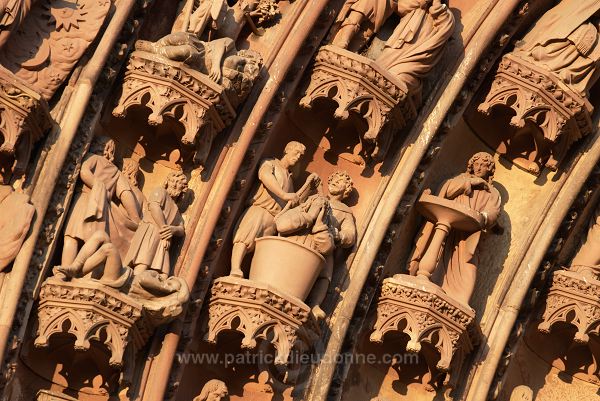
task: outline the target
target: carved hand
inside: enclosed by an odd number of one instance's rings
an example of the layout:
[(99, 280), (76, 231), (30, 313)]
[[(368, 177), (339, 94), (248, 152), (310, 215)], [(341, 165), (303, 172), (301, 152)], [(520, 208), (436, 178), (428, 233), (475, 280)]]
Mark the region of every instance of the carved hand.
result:
[(483, 188), (488, 191), (489, 191), (489, 184), (487, 181), (480, 177), (472, 176), (469, 180), (471, 187), (476, 188)]
[(160, 233), (161, 240), (165, 240), (167, 241), (171, 239), (175, 233), (175, 226), (165, 225), (160, 228), (159, 234)]
[(291, 202), (292, 206), (295, 205), (297, 205), (300, 201), (299, 195), (298, 194), (294, 192), (295, 193), (285, 193), (282, 198), (284, 200), (288, 202)]
[(219, 65), (214, 65), (214, 63), (209, 74), (209, 78), (214, 81), (214, 82), (219, 83), (221, 79), (221, 70)]

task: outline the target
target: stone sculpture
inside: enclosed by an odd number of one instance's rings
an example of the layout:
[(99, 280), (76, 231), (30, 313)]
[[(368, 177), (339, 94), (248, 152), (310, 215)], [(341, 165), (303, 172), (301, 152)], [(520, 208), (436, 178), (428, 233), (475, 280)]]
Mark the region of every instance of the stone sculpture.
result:
[(35, 0), (2, 0), (0, 3), (0, 48), (5, 44), (9, 37), (10, 33), (16, 29), (21, 23), (31, 8), (32, 4)]
[(265, 159), (259, 167), (258, 176), (260, 183), (251, 198), (249, 207), (241, 217), (235, 229), (231, 262), (231, 276), (244, 277), (241, 268), (245, 255), (254, 250), (256, 239), (265, 236), (276, 235), (275, 216), (281, 211), (288, 202), (292, 205), (296, 205), (308, 195), (308, 189), (319, 184), (320, 180), (316, 174), (310, 174), (300, 191), (294, 193), (292, 178), (290, 169), (296, 165), (305, 152), (306, 147), (301, 143), (293, 141), (287, 144), (284, 150), (284, 156), (280, 159)]
[[(213, 12), (219, 14), (222, 7), (228, 7), (225, 1), (201, 2), (188, 1), (179, 16), (179, 20), (188, 20), (176, 25), (173, 32), (154, 42), (140, 40), (135, 43), (136, 51), (131, 55), (123, 85), (123, 91), (113, 115), (124, 118), (131, 106), (145, 105), (153, 111), (148, 118), (149, 125), (162, 125), (165, 116), (178, 120), (185, 127), (181, 142), (187, 146), (192, 146), (196, 149), (192, 160), (201, 167), (206, 162), (215, 136), (231, 123), (236, 116), (236, 109), (247, 96), (259, 74), (262, 63), (261, 55), (251, 50), (236, 50), (235, 37), (230, 34), (205, 37), (196, 31), (206, 25)], [(194, 19), (199, 11), (206, 12), (201, 22)], [(195, 25), (190, 28), (190, 22)]]
[(491, 88), (478, 110), (489, 116), (493, 107), (509, 107), (514, 113), (509, 125), (516, 127), (507, 137), (489, 139), (500, 143), (497, 147), (499, 153), (509, 158), (518, 166), (537, 176), (544, 166), (554, 171), (574, 143), (594, 130), (591, 117), (594, 107), (589, 100), (589, 90), (598, 78), (598, 64), (600, 60), (599, 30), (600, 14), (600, 4), (593, 0), (566, 0), (560, 2), (537, 21), (521, 42), (516, 43), (514, 51), (504, 56), (500, 64)]
[(75, 196), (74, 202), (67, 219), (62, 257), (62, 265), (68, 266), (73, 262), (82, 243), (88, 240), (96, 231), (101, 230), (113, 236), (117, 235), (114, 229), (113, 217), (111, 211), (111, 202), (113, 198), (118, 199), (123, 206), (131, 220), (135, 222), (140, 220), (136, 198), (129, 182), (114, 164), (115, 144), (112, 139), (105, 137), (99, 137), (82, 164), (79, 176), (82, 183), (81, 190)]
[[(359, 152), (365, 160), (381, 161), (386, 153), (394, 134), (405, 126), (411, 119), (415, 118), (421, 101), (421, 81), (440, 59), (444, 46), (452, 34), (454, 27), (454, 18), (448, 7), (439, 0), (352, 0), (347, 2), (338, 17), (330, 45), (322, 47), (316, 57), (310, 83), (299, 105), (308, 108), (318, 99), (327, 98), (336, 102), (338, 106), (333, 115), (339, 119), (347, 119), (351, 113), (359, 116), (367, 122), (367, 131), (361, 134)], [(374, 34), (378, 33), (390, 16), (395, 13), (400, 17), (400, 22), (379, 53), (371, 51), (373, 59), (363, 55), (364, 48)]]
[[(442, 289), (451, 297), (467, 305), (474, 289), (477, 272), (477, 248), (482, 232), (494, 226), (501, 211), (501, 195), (492, 183), (495, 170), (495, 161), (489, 153), (481, 152), (472, 156), (467, 165), (467, 171), (445, 182), (437, 197), (450, 200), (468, 213), (473, 213), (473, 224), (468, 224), (457, 221), (454, 226), (448, 221), (451, 205), (440, 207), (438, 212), (429, 211), (433, 216), (426, 214), (431, 221), (426, 223), (418, 239), (409, 266), (410, 273), (428, 279), (433, 274), (432, 280), (441, 285)], [(430, 209), (438, 209), (434, 204)], [(432, 205), (437, 202), (432, 198)], [(464, 224), (464, 228), (459, 225)]]
[(35, 213), (35, 208), (29, 201), (29, 196), (25, 194), (14, 191), (11, 186), (4, 185), (0, 185), (0, 224), (0, 273), (15, 259), (28, 233), (33, 218)]
[(192, 400), (195, 401), (220, 401), (225, 399), (228, 395), (228, 389), (226, 385), (223, 381), (216, 379), (212, 379), (207, 382), (203, 387), (199, 395)]
[(132, 216), (129, 215), (123, 203), (112, 201), (111, 206), (111, 211), (113, 216), (114, 226), (117, 235), (113, 235), (111, 240), (118, 249), (122, 259), (124, 260), (135, 232), (138, 228), (146, 201), (144, 196), (138, 185), (139, 167), (139, 163), (132, 159), (128, 158), (123, 160), (122, 174), (129, 182), (134, 199), (137, 213)]
[(176, 202), (187, 189), (187, 178), (180, 170), (169, 174), (163, 186), (155, 189), (150, 194), (144, 208), (142, 220), (132, 239), (125, 261), (127, 265), (135, 268), (136, 273), (140, 273), (149, 269), (164, 273), (166, 275), (170, 274), (170, 262), (169, 249), (173, 236), (181, 236), (185, 235), (183, 220)]
[[(325, 318), (325, 313), (321, 310), (320, 305), (325, 298), (332, 278), (334, 265), (333, 254), (335, 248), (351, 248), (355, 243), (357, 233), (353, 214), (350, 208), (343, 202), (353, 190), (353, 181), (346, 171), (336, 171), (329, 176), (328, 180), (329, 198), (319, 194), (313, 195), (299, 206), (283, 211), (275, 217), (275, 221), (278, 234), (311, 248), (325, 257), (325, 262), (312, 288), (312, 293), (310, 305), (315, 316), (319, 318)], [(303, 263), (300, 259), (297, 263)]]

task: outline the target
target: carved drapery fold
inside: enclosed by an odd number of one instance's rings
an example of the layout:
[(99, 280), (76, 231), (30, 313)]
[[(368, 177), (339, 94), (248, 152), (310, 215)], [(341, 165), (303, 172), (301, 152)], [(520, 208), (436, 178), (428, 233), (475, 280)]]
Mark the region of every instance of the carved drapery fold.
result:
[(403, 128), (408, 122), (416, 117), (416, 104), (399, 80), (377, 65), (375, 61), (332, 45), (328, 45), (321, 47), (316, 57), (309, 85), (299, 105), (310, 109), (317, 99), (331, 99), (338, 105), (333, 117), (342, 120), (346, 119), (353, 113), (361, 117), (366, 121), (368, 128), (361, 138), (362, 148), (361, 152), (364, 159), (378, 161), (383, 160), (395, 132)]
[(512, 138), (508, 138), (499, 152), (510, 156), (511, 152), (520, 153), (513, 149), (512, 141), (519, 134), (532, 135), (535, 149), (512, 160), (515, 164), (534, 174), (538, 174), (543, 167), (555, 170), (570, 148), (576, 141), (592, 132), (593, 128), (591, 118), (593, 107), (588, 100), (571, 89), (553, 74), (542, 68), (520, 58), (516, 54), (509, 53), (503, 57), (496, 73), (495, 78), (484, 102), (479, 105), (478, 111), (490, 116), (492, 108), (501, 106), (511, 108), (515, 114), (510, 121), (511, 126), (521, 129), (532, 123), (540, 132), (530, 131), (522, 132), (518, 131)]
[(456, 386), (457, 373), (460, 372), (465, 357), (473, 348), (478, 338), (474, 326), (475, 312), (450, 298), (437, 286), (414, 276), (398, 275), (383, 281), (382, 288), (377, 307), (377, 318), (370, 340), (376, 343), (383, 343), (386, 333), (402, 332), (410, 337), (406, 347), (407, 352), (417, 353), (421, 351), (423, 345), (427, 343), (438, 351), (440, 358), (435, 367), (431, 366), (429, 368), (446, 374), (444, 385), (450, 389)]
[(221, 332), (235, 330), (243, 334), (242, 348), (253, 349), (257, 347), (257, 340), (270, 341), (276, 350), (274, 362), (278, 365), (286, 365), (290, 354), (294, 346), (301, 350), (307, 349), (316, 340), (318, 328), (308, 306), (296, 298), (282, 294), (268, 285), (253, 282), (249, 280), (229, 276), (220, 278), (213, 283), (209, 307), (208, 327), (206, 331), (205, 340), (213, 344), (217, 342), (217, 338)]

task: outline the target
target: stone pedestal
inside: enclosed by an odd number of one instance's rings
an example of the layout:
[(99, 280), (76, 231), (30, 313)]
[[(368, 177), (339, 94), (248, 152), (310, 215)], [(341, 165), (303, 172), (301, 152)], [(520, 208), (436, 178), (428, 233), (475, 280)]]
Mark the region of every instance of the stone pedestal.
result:
[(554, 325), (560, 323), (573, 325), (577, 330), (573, 340), (580, 344), (587, 344), (591, 335), (600, 336), (600, 281), (583, 277), (578, 273), (570, 271), (556, 271), (553, 275), (550, 289), (547, 296), (545, 309), (542, 317), (542, 321), (537, 328), (544, 333), (549, 333)]
[(249, 280), (229, 276), (216, 279), (212, 286), (209, 307), (208, 327), (205, 340), (211, 343), (216, 343), (218, 335), (222, 332), (234, 330), (243, 333), (242, 348), (253, 349), (257, 347), (257, 340), (270, 341), (276, 350), (275, 365), (286, 365), (291, 351), (293, 347), (303, 350), (310, 348), (311, 344), (318, 338), (318, 327), (309, 307), (297, 298), (280, 292), (269, 285), (257, 283)]
[(445, 385), (451, 388), (455, 387), (456, 373), (459, 372), (465, 357), (473, 348), (477, 337), (474, 326), (475, 313), (471, 308), (452, 299), (438, 286), (425, 279), (414, 276), (400, 274), (384, 280), (377, 307), (377, 319), (370, 340), (377, 343), (383, 342), (386, 334), (400, 331), (409, 336), (406, 351), (418, 353), (425, 342), (436, 349), (440, 356), (436, 366), (429, 366), (430, 370), (446, 373)]
[(383, 159), (395, 132), (403, 128), (408, 122), (416, 117), (416, 105), (404, 85), (373, 60), (331, 45), (321, 47), (317, 53), (309, 85), (299, 105), (310, 109), (317, 99), (329, 99), (338, 104), (334, 116), (339, 119), (347, 119), (352, 112), (366, 120), (368, 128), (361, 139), (363, 146), (362, 155), (365, 159), (378, 161)]
[(123, 367), (127, 346), (131, 343), (134, 352), (143, 347), (151, 334), (153, 329), (144, 317), (142, 305), (127, 295), (100, 283), (84, 279), (77, 279), (67, 282), (51, 277), (44, 282), (40, 290), (38, 312), (39, 323), (35, 343), (35, 347), (47, 347), (50, 341), (50, 337), (56, 334), (69, 334), (75, 337), (74, 349), (84, 351), (90, 349), (90, 340), (96, 340), (104, 343), (111, 355), (109, 363), (113, 367), (119, 369)]
[[(517, 166), (537, 175), (544, 166), (556, 171), (558, 165), (574, 142), (593, 131), (591, 116), (593, 107), (587, 99), (571, 89), (550, 71), (521, 58), (516, 53), (509, 53), (503, 57), (490, 90), (483, 103), (479, 104), (478, 111), (490, 116), (491, 109), (500, 106), (507, 107), (513, 110), (515, 114), (509, 124), (522, 130), (528, 123), (538, 128), (533, 131), (517, 131), (513, 138), (508, 138), (501, 146), (499, 153), (507, 155)], [(518, 135), (531, 135), (536, 148), (524, 155), (518, 150), (513, 149), (513, 142)]]
[[(49, 114), (48, 105), (41, 95), (10, 72), (0, 66), (0, 134), (2, 138), (0, 146), (0, 177), (4, 169), (7, 176), (9, 173), (22, 174), (28, 164), (33, 146), (37, 141), (43, 137), (52, 126), (52, 119)], [(5, 157), (9, 157), (7, 162), (2, 162)], [(8, 163), (8, 166), (2, 166)]]
[(69, 396), (65, 394), (47, 390), (40, 390), (37, 394), (36, 401), (77, 401), (77, 399)]
[(214, 137), (232, 122), (237, 114), (222, 86), (216, 83), (207, 76), (191, 68), (182, 62), (173, 61), (161, 56), (136, 49), (131, 55), (123, 82), (122, 93), (117, 105), (113, 111), (114, 116), (124, 118), (131, 107), (138, 106), (146, 106), (152, 111), (147, 120), (149, 125), (161, 125), (166, 116), (182, 123), (185, 131), (181, 141), (184, 146), (193, 146), (197, 149), (193, 161), (203, 166), (209, 153)]

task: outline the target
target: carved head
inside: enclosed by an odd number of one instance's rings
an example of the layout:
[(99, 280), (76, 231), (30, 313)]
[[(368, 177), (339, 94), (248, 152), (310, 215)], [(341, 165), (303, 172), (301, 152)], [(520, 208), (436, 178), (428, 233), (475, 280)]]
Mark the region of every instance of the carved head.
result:
[(296, 165), (297, 163), (304, 154), (306, 150), (306, 146), (301, 143), (296, 141), (290, 141), (286, 146), (284, 151), (284, 155), (282, 160), (286, 164), (290, 166)]
[(185, 175), (182, 171), (174, 171), (169, 174), (164, 185), (168, 193), (171, 198), (176, 199), (181, 195), (187, 191), (188, 187), (188, 181)]
[(112, 162), (114, 161), (115, 154), (115, 150), (116, 146), (114, 140), (108, 137), (104, 136), (96, 137), (94, 141), (90, 147), (90, 152), (99, 155), (104, 156), (108, 160)]
[(228, 391), (227, 387), (223, 381), (216, 379), (212, 379), (207, 382), (202, 389), (201, 394), (192, 401), (220, 401), (228, 395)]
[(495, 172), (495, 163), (494, 159), (492, 155), (486, 152), (479, 152), (472, 156), (467, 165), (467, 173), (471, 174), (484, 179), (491, 183)]
[(123, 159), (123, 174), (127, 177), (131, 184), (137, 187), (138, 185), (139, 163), (131, 158)]
[(328, 177), (328, 189), (330, 194), (334, 197), (340, 195), (342, 200), (348, 197), (351, 193), (353, 189), (353, 182), (349, 174), (345, 171), (336, 171)]

